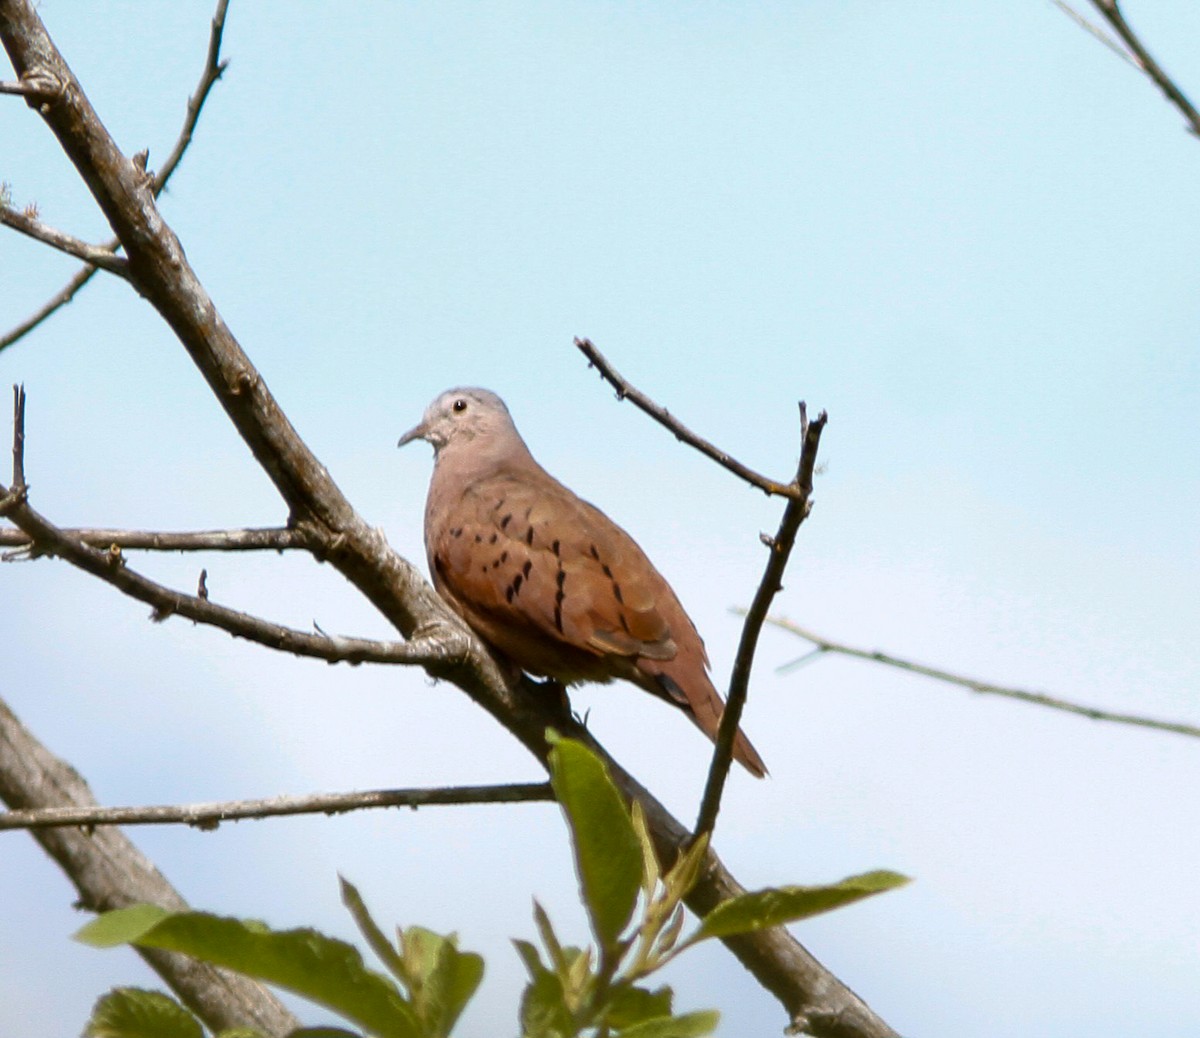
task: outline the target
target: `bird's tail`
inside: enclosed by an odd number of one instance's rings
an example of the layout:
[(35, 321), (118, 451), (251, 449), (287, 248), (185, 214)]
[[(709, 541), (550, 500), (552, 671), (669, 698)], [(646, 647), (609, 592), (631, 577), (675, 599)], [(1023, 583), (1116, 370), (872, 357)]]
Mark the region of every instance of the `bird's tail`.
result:
[[(705, 671), (700, 671), (698, 675), (693, 673), (685, 686), (665, 672), (658, 672), (654, 677), (670, 699), (682, 708), (699, 728), (715, 743), (725, 705)], [(763, 760), (749, 740), (739, 727), (735, 737), (732, 757), (756, 777), (761, 778), (767, 776), (767, 769)]]

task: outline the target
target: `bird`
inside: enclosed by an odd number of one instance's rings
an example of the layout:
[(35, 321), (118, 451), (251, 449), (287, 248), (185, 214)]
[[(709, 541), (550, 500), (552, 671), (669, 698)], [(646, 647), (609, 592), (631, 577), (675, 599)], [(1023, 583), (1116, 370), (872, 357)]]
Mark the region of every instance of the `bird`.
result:
[[(609, 517), (559, 482), (534, 459), (500, 396), (486, 389), (462, 387), (443, 391), (426, 409), (420, 422), (398, 439), (400, 447), (420, 438), (433, 446), (435, 458), (424, 515), (424, 538), (430, 574), (437, 592), (488, 645), (521, 670), (570, 686), (583, 682), (607, 683), (621, 678), (681, 709), (714, 742), (725, 705), (708, 675), (709, 662), (702, 638), (674, 592), (632, 537)], [(767, 775), (762, 758), (739, 728), (734, 743), (734, 758), (757, 778)]]

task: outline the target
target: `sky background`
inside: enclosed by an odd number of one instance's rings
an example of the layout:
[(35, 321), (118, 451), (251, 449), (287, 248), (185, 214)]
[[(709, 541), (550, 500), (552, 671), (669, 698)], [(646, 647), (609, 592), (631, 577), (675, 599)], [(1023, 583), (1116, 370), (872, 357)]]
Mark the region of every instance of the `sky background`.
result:
[[(750, 602), (781, 507), (682, 446), (605, 388), (570, 343), (587, 334), (633, 382), (750, 466), (786, 479), (796, 464), (798, 399), (829, 412), (812, 517), (802, 530), (778, 611), (833, 638), (1107, 708), (1199, 723), (1200, 299), (1200, 146), (1148, 82), (1049, 4), (297, 4), (234, 2), (225, 37), (230, 66), (160, 207), (215, 302), (297, 428), (364, 516), (419, 565), (429, 449), (394, 445), (442, 388), (471, 383), (499, 391), (545, 467), (627, 527), (674, 585), (707, 640), (718, 685), (726, 683), (740, 628), (729, 609)], [(744, 725), (773, 771), (765, 783), (734, 773), (718, 829), (717, 850), (744, 885), (828, 881), (878, 866), (911, 874), (913, 885), (795, 928), (800, 940), (901, 1033), (926, 1038), (1198, 1033), (1200, 742), (982, 697), (873, 665), (834, 658), (778, 675), (805, 646), (776, 630), (763, 637)], [(538, 779), (537, 764), (459, 691), (409, 670), (296, 661), (177, 620), (151, 625), (145, 608), (55, 561), (0, 567), (3, 696), (38, 736), (85, 774), (103, 804), (183, 802), (334, 790)], [(465, 1038), (512, 1034), (523, 972), (508, 939), (531, 936), (535, 894), (565, 934), (585, 938), (563, 823), (552, 805), (390, 812), (132, 832), (135, 840), (196, 907), (355, 934), (337, 899), (337, 872), (357, 883), (379, 920), (451, 930), (488, 960), (484, 985), (457, 1032)], [(99, 276), (67, 310), (0, 357), (0, 382), (26, 384), (31, 503), (57, 523), (174, 529), (281, 524), (286, 512), (165, 325), (123, 282)], [(119, 145), (166, 156), (203, 63), (211, 4), (42, 0), (38, 10)], [(26, 835), (0, 835), (0, 1033), (33, 1036), (78, 1034), (93, 1001), (112, 985), (156, 982), (131, 953), (78, 947), (72, 888)], [(298, 627), (390, 638), (389, 628), (328, 566), (268, 555), (137, 559), (143, 571), (188, 590), (203, 564), (214, 600)], [(686, 822), (695, 817), (710, 747), (687, 721), (628, 686), (574, 692), (596, 735)], [(0, 178), (50, 224), (95, 241), (109, 232), (48, 130), (17, 98), (0, 102)], [(687, 955), (670, 973), (679, 1009), (721, 1008), (723, 1036), (779, 1033), (785, 1014), (720, 946)], [(10, 328), (62, 285), (76, 264), (10, 232), (0, 234), (0, 324)], [(1200, 6), (1132, 3), (1126, 13), (1183, 88), (1200, 95)]]

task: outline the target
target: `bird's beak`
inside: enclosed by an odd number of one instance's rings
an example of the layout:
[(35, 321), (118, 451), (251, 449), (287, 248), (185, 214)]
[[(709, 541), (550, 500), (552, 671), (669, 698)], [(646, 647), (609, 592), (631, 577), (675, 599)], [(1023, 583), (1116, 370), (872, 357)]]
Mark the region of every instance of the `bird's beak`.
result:
[(415, 440), (424, 438), (426, 434), (426, 427), (424, 422), (417, 425), (401, 436), (398, 442), (397, 446), (402, 447)]

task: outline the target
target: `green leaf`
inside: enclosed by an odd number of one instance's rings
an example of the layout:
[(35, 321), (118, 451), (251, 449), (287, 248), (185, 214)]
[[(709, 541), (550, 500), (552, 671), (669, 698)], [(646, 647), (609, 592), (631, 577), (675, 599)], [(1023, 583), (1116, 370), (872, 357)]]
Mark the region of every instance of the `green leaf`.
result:
[(526, 987), (521, 1000), (520, 1017), (523, 1038), (573, 1038), (577, 1033), (565, 1000), (563, 984), (557, 975), (543, 968)]
[(605, 1020), (611, 1027), (620, 1028), (645, 1021), (670, 1015), (672, 1007), (673, 993), (671, 988), (664, 986), (653, 991), (630, 985), (621, 985), (614, 990), (605, 1013)]
[(660, 874), (660, 868), (644, 810), (640, 802), (635, 800), (631, 806), (631, 821), (642, 852), (643, 866), (642, 889), (647, 899), (653, 896)]
[(477, 954), (458, 951), (455, 936), (444, 937), (421, 927), (413, 926), (401, 933), (401, 944), (415, 1009), (427, 1032), (434, 1038), (445, 1038), (451, 1031), (459, 1016), (481, 981), (484, 969), (483, 958)]
[(668, 871), (663, 884), (675, 901), (682, 900), (693, 888), (705, 863), (709, 842), (709, 835), (703, 832), (692, 844), (682, 851), (673, 867)]
[(631, 918), (642, 883), (643, 871), (642, 849), (624, 802), (599, 758), (581, 743), (559, 737), (550, 755), (552, 787), (566, 814), (572, 835), (582, 898), (588, 910), (594, 931), (602, 947), (611, 948)]
[(535, 898), (533, 902), (533, 908), (534, 918), (541, 940), (549, 958), (551, 968), (565, 979), (568, 967), (567, 960), (560, 942), (543, 907)]
[[(192, 912), (172, 914), (127, 940), (141, 947), (151, 947), (183, 953), (291, 991), (328, 1008), (380, 1038), (422, 1038), (415, 1014), (390, 979), (365, 967), (357, 948), (309, 929), (273, 931), (261, 923)], [(137, 929), (127, 916), (101, 931), (104, 940), (111, 942), (115, 933), (130, 933)], [(81, 932), (80, 939), (95, 938)]]
[(80, 928), (74, 935), (74, 940), (98, 948), (107, 948), (135, 942), (142, 935), (172, 913), (168, 910), (156, 905), (142, 903), (104, 913)]
[(203, 1038), (203, 1027), (194, 1015), (172, 998), (161, 992), (134, 988), (118, 988), (103, 996), (96, 1004), (83, 1032), (86, 1038)]
[(662, 1017), (641, 1022), (618, 1032), (616, 1038), (698, 1038), (711, 1034), (718, 1026), (720, 1015), (716, 1010), (694, 1012), (676, 1017)]
[(517, 939), (512, 941), (532, 980), (542, 972), (548, 971), (542, 962), (537, 948), (530, 942)]
[(389, 971), (399, 980), (404, 980), (404, 967), (399, 953), (387, 938), (370, 914), (356, 887), (343, 877), (339, 876), (343, 904), (347, 907), (360, 931), (375, 954)]
[(656, 949), (661, 955), (669, 952), (674, 948), (685, 921), (685, 911), (684, 906), (680, 904), (658, 938)]
[(909, 883), (908, 877), (886, 870), (879, 870), (847, 878), (839, 883), (826, 886), (791, 886), (767, 889), (734, 897), (720, 904), (705, 916), (694, 938), (721, 937), (753, 931), (810, 917)]

